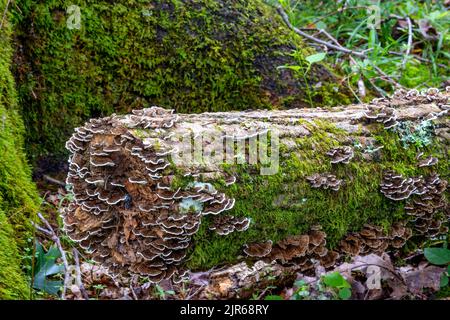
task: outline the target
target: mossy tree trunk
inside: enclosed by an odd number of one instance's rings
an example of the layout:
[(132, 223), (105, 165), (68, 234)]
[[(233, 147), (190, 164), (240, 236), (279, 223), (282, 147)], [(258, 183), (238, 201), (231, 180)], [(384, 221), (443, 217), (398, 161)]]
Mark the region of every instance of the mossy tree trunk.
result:
[[(30, 218), (35, 214), (38, 204), (37, 190), (31, 180), (31, 172), (26, 161), (23, 146), (24, 126), (19, 114), (19, 110), (13, 77), (10, 69), (13, 50), (10, 43), (11, 28), (7, 15), (2, 22), (0, 33), (0, 248), (0, 299), (17, 299), (29, 297), (28, 285), (22, 270), (22, 256), (24, 252), (24, 247), (29, 245), (27, 238), (31, 236), (31, 229)], [(0, 5), (0, 12), (5, 12), (6, 0), (1, 0)]]
[[(129, 0), (113, 1), (77, 1), (78, 9), (67, 12), (67, 1), (38, 2), (27, 0), (15, 1), (20, 10), (13, 7), (16, 35), (15, 72), (24, 121), (28, 129), (27, 136), (29, 154), (33, 156), (62, 155), (64, 137), (68, 138), (72, 129), (91, 117), (105, 116), (113, 112), (126, 113), (132, 109), (156, 105), (173, 108), (180, 112), (226, 111), (247, 109), (309, 106), (312, 100), (313, 106), (332, 105), (349, 103), (351, 95), (331, 69), (321, 64), (314, 65), (306, 76), (310, 83), (304, 83), (304, 75), (295, 74), (291, 70), (277, 68), (283, 65), (302, 65), (306, 68), (304, 57), (314, 52), (286, 27), (274, 9), (261, 0), (224, 1), (220, 0), (185, 1), (135, 1)], [(76, 28), (79, 12), (80, 29)]]
[[(91, 251), (94, 259), (108, 267), (114, 273), (137, 273), (147, 276), (153, 281), (180, 275), (183, 268), (204, 269), (253, 257), (291, 263), (301, 256), (308, 267), (314, 259), (331, 267), (340, 254), (398, 249), (413, 235), (419, 235), (447, 233), (448, 208), (444, 193), (448, 176), (448, 93), (418, 95), (412, 91), (408, 93), (398, 92), (393, 98), (377, 101), (370, 105), (354, 105), (329, 109), (297, 109), (282, 111), (257, 111), (190, 114), (175, 114), (156, 107), (135, 111), (129, 115), (94, 119), (76, 131), (66, 146), (72, 152), (67, 182), (73, 186), (75, 200), (67, 210), (64, 220), (69, 236)], [(432, 212), (414, 219), (406, 199), (433, 194)], [(393, 178), (388, 170), (393, 170), (397, 176), (392, 183), (386, 180)], [(403, 189), (408, 186), (410, 193), (405, 196)], [(422, 218), (430, 223), (424, 227)]]

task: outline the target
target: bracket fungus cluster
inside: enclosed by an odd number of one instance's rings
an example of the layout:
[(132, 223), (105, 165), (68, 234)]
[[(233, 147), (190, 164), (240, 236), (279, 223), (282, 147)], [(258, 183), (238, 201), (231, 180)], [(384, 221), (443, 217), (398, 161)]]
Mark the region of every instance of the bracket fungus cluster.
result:
[(419, 159), (418, 164), (417, 166), (420, 168), (424, 167), (428, 167), (436, 165), (438, 163), (438, 159), (436, 157), (430, 156), (423, 158), (423, 153), (421, 152), (416, 158), (418, 161)]
[(414, 228), (419, 234), (426, 234), (430, 236), (435, 236), (439, 234), (445, 233), (449, 230), (442, 223), (442, 219), (437, 219), (437, 214), (448, 206), (444, 195), (447, 185), (447, 181), (440, 178), (438, 174), (434, 173), (425, 177), (422, 176), (409, 178), (404, 178), (403, 176), (392, 171), (387, 171), (384, 176), (381, 185), (381, 192), (388, 198), (395, 201), (407, 200), (405, 211), (411, 217)]
[(334, 175), (329, 173), (316, 173), (307, 177), (306, 178), (309, 182), (313, 188), (317, 188), (330, 189), (334, 191), (338, 191), (343, 184), (343, 180), (339, 179)]
[(265, 257), (271, 253), (273, 245), (273, 241), (271, 240), (266, 240), (268, 241), (257, 243), (245, 244), (243, 250), (246, 255), (250, 257), (259, 258)]
[(364, 113), (364, 117), (370, 121), (378, 122), (379, 123), (383, 123), (385, 129), (389, 129), (394, 127), (398, 124), (397, 119), (396, 111), (394, 108), (384, 105), (380, 106), (376, 105), (369, 105)]
[[(78, 128), (66, 145), (71, 154), (67, 184), (73, 187), (74, 201), (68, 207), (63, 215), (65, 230), (71, 239), (78, 242), (91, 255), (93, 260), (106, 266), (112, 275), (133, 273), (148, 277), (150, 281), (157, 282), (163, 279), (173, 278), (176, 282), (186, 274), (181, 267), (193, 235), (199, 230), (202, 216), (209, 215), (216, 215), (233, 207), (234, 201), (208, 184), (204, 183), (193, 183), (184, 188), (173, 189), (171, 185), (174, 176), (170, 174), (168, 156), (172, 151), (168, 146), (138, 139), (129, 129), (150, 129), (154, 132), (160, 133), (174, 125), (177, 119), (171, 112), (157, 107), (135, 111), (124, 120), (125, 126), (115, 121), (115, 115), (86, 123), (84, 127)], [(236, 230), (246, 230), (250, 220), (224, 216), (216, 232), (228, 233)]]
[(246, 217), (237, 217), (226, 215), (221, 215), (213, 218), (212, 224), (208, 229), (213, 230), (219, 235), (227, 235), (235, 231), (243, 231), (247, 230), (250, 225), (250, 219)]
[(354, 152), (351, 146), (346, 146), (342, 147), (339, 147), (331, 149), (330, 151), (325, 154), (331, 158), (330, 162), (333, 164), (339, 163), (348, 164), (350, 160), (354, 157)]
[(375, 122), (382, 123), (385, 129), (390, 129), (395, 127), (399, 123), (398, 118), (398, 114), (397, 107), (408, 104), (411, 105), (416, 105), (432, 103), (436, 104), (440, 110), (439, 112), (432, 112), (422, 118), (425, 120), (433, 120), (440, 116), (447, 113), (449, 109), (449, 100), (448, 95), (450, 92), (450, 87), (446, 87), (445, 93), (436, 88), (430, 88), (426, 90), (420, 91), (414, 89), (407, 91), (403, 89), (396, 90), (391, 98), (376, 98), (367, 106), (363, 114), (363, 118), (370, 122)]
[(373, 225), (366, 224), (362, 230), (358, 232), (350, 233), (341, 240), (339, 246), (339, 251), (343, 254), (353, 256), (363, 254), (376, 253), (380, 254), (385, 251), (390, 247), (397, 249), (402, 247), (412, 235), (412, 231), (410, 228), (406, 227), (404, 222), (395, 222), (386, 234), (381, 227)]
[(244, 246), (244, 253), (250, 258), (262, 259), (268, 262), (277, 261), (285, 265), (295, 265), (299, 270), (304, 271), (311, 269), (316, 263), (326, 268), (333, 266), (340, 255), (335, 251), (326, 249), (326, 233), (316, 226), (312, 228), (308, 234), (302, 235), (297, 235), (289, 236), (273, 244), (271, 240), (259, 243), (252, 243)]

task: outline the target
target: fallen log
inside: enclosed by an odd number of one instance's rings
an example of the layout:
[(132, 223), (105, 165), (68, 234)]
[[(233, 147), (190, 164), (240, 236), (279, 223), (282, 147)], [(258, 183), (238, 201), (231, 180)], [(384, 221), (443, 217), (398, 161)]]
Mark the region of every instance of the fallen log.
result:
[(325, 109), (264, 110), (192, 114), (175, 114), (171, 111), (156, 107), (139, 110), (127, 115), (116, 115), (92, 120), (77, 129), (65, 146), (71, 152), (67, 182), (72, 189), (74, 199), (62, 215), (67, 235), (88, 252), (93, 260), (107, 267), (113, 275), (140, 274), (155, 283), (167, 278), (178, 282), (187, 276), (187, 270), (202, 270), (214, 266), (246, 261), (276, 262), (303, 271), (318, 265), (328, 268), (347, 255), (398, 250), (412, 237), (435, 237), (448, 232), (448, 204), (445, 194), (447, 184), (449, 125), (447, 113), (450, 93), (431, 89), (426, 92), (398, 91), (390, 99), (376, 99), (372, 103)]

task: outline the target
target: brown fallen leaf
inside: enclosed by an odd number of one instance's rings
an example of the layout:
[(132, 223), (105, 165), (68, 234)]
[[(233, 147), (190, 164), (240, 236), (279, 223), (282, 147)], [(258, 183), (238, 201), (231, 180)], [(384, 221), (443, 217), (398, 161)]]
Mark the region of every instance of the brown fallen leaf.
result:
[(421, 294), (424, 288), (428, 288), (437, 291), (440, 289), (441, 276), (444, 271), (444, 268), (439, 267), (431, 265), (424, 267), (423, 265), (416, 268), (411, 269), (404, 271), (401, 270), (404, 268), (400, 268), (400, 273), (403, 277), (407, 286), (409, 291), (414, 294)]
[(427, 40), (434, 40), (432, 41), (438, 40), (440, 35), (435, 28), (431, 25), (429, 21), (425, 19), (420, 19), (418, 23), (419, 27), (419, 30), (423, 37)]

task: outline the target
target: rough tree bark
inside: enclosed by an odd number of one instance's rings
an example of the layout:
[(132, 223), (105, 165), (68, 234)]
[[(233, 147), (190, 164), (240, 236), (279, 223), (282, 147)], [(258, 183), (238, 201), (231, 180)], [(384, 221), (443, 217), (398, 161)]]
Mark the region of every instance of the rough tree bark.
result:
[(400, 249), (411, 237), (434, 236), (448, 232), (448, 206), (445, 193), (447, 183), (449, 123), (447, 118), (449, 93), (430, 90), (421, 94), (415, 91), (397, 93), (389, 99), (380, 99), (371, 103), (326, 109), (301, 109), (278, 111), (254, 111), (189, 114), (179, 114), (157, 107), (134, 111), (130, 114), (94, 119), (77, 129), (66, 145), (71, 152), (67, 183), (73, 186), (74, 200), (64, 214), (65, 229), (70, 237), (91, 253), (92, 259), (108, 267), (112, 274), (139, 274), (154, 282), (172, 278), (176, 282), (188, 275), (187, 269), (195, 270), (242, 261), (276, 262), (297, 270), (308, 270), (319, 264), (327, 268), (346, 255)]

